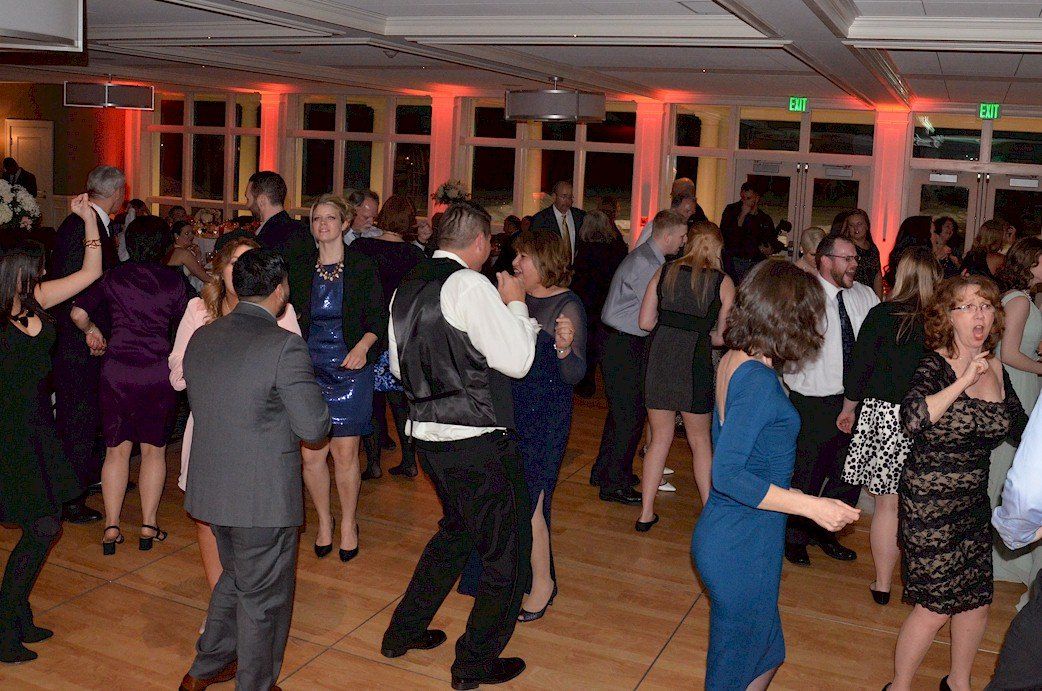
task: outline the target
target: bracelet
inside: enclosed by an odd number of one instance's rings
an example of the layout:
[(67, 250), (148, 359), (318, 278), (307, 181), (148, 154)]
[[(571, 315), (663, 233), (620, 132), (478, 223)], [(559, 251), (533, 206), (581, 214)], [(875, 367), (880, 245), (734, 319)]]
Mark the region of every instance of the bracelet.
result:
[(90, 328), (86, 331), (84, 332), (85, 336), (89, 336), (92, 333), (98, 330), (96, 325), (92, 324)]
[(82, 241), (85, 248), (96, 248), (100, 249), (102, 246), (100, 239), (90, 240), (86, 240)]
[(571, 346), (567, 346), (567, 347), (559, 349), (555, 347), (554, 349), (557, 354), (560, 357), (564, 355), (570, 351), (571, 350)]

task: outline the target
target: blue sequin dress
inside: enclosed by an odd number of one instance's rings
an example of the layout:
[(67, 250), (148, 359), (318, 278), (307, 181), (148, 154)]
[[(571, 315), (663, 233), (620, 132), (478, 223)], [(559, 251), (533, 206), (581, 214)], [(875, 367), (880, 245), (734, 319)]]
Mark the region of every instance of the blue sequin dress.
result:
[[(353, 344), (345, 344), (342, 325), (343, 281), (339, 278), (331, 282), (325, 280), (316, 272), (313, 279), (311, 303), (311, 318), (308, 345), (317, 381), (329, 408), (332, 419), (332, 437), (345, 437), (366, 435), (372, 432), (372, 405), (374, 389), (374, 368), (370, 364), (359, 370), (347, 370), (340, 367)], [(322, 268), (330, 272), (336, 268), (334, 264)]]

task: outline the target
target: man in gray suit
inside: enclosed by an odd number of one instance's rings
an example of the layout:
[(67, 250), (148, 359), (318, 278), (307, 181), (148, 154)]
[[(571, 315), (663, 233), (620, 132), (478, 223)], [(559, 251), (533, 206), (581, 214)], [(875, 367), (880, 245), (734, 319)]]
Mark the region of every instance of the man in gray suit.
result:
[(316, 442), (327, 437), (331, 418), (315, 377), (304, 339), (277, 326), (276, 317), (287, 305), (289, 290), (284, 259), (273, 249), (253, 249), (240, 256), (233, 268), (233, 284), (240, 301), (230, 314), (199, 329), (188, 343), (184, 360), (184, 375), (195, 420), (184, 508), (194, 517), (212, 525), (224, 571), (212, 594), (204, 632), (198, 640), (196, 658), (180, 687), (182, 691), (197, 691), (235, 676), (238, 690), (255, 691), (275, 690), (290, 627), (298, 536), (303, 517), (300, 441)]

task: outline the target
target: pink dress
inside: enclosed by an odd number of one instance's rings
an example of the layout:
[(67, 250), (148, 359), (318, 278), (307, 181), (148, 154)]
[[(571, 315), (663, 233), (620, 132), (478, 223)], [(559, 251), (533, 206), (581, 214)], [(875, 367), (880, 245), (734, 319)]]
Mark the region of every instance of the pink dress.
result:
[[(183, 391), (186, 387), (183, 372), (183, 359), (188, 343), (197, 329), (209, 323), (211, 319), (202, 298), (194, 298), (188, 302), (186, 310), (177, 330), (175, 341), (168, 360), (170, 372), (170, 383), (176, 391)], [(181, 447), (181, 466), (178, 485), (183, 492), (186, 488), (187, 476), (194, 422), (193, 416), (189, 415)], [(285, 312), (278, 320), (278, 325), (287, 330), (300, 335), (300, 329), (297, 317), (292, 305), (287, 304)]]

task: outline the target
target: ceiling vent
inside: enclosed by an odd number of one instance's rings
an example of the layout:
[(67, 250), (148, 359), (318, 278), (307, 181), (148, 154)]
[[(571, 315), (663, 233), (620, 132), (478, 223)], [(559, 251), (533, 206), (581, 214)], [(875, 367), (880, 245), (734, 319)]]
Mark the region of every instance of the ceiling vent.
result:
[(529, 90), (507, 91), (505, 98), (505, 119), (509, 121), (567, 122), (603, 122), (605, 118), (605, 94), (564, 89), (559, 88), (559, 78), (552, 77), (553, 88), (542, 90)]

